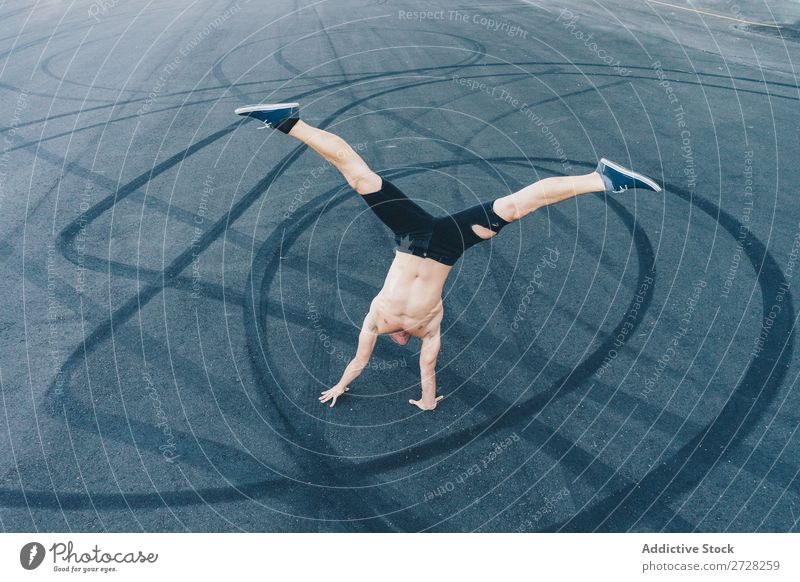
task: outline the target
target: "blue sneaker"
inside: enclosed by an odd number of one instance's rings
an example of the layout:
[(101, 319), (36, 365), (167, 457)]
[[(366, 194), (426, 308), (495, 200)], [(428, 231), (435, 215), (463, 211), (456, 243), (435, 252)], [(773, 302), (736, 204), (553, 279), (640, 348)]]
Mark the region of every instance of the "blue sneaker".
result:
[(612, 193), (617, 194), (626, 191), (629, 187), (647, 189), (657, 192), (661, 192), (661, 188), (656, 182), (649, 178), (604, 158), (600, 159), (596, 171), (601, 177), (605, 186), (605, 191), (608, 195)]
[(294, 125), (299, 119), (299, 103), (281, 103), (277, 104), (261, 104), (242, 107), (235, 109), (235, 113), (239, 115), (251, 117), (264, 122), (264, 127), (272, 127), (288, 133)]

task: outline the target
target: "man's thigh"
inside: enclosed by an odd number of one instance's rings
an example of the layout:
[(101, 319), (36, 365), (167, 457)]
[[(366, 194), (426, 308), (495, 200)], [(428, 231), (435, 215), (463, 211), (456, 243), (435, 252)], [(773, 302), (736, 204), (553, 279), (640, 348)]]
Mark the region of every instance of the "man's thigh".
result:
[(398, 237), (408, 237), (412, 239), (429, 238), (432, 230), (433, 216), (408, 197), (398, 188), (383, 177), (381, 187), (377, 192), (362, 196), (376, 216)]

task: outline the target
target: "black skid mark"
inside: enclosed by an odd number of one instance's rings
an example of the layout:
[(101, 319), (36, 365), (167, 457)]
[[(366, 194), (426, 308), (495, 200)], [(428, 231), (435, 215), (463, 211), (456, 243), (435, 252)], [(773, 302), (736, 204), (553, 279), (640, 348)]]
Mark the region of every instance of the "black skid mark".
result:
[(763, 324), (760, 333), (766, 332), (767, 336), (761, 352), (752, 360), (741, 380), (720, 412), (708, 426), (637, 483), (629, 484), (598, 503), (578, 513), (569, 519), (549, 527), (544, 531), (628, 531), (641, 521), (647, 520), (648, 528), (666, 528), (674, 516), (656, 513), (654, 504), (664, 499), (673, 499), (699, 485), (711, 469), (724, 458), (750, 434), (775, 398), (788, 370), (794, 343), (794, 311), (792, 298), (785, 275), (766, 246), (735, 218), (714, 204), (683, 189), (667, 184), (664, 190), (689, 202), (718, 222), (735, 241), (743, 231), (748, 233), (740, 246), (755, 271), (762, 296), (763, 322), (782, 288), (786, 290), (781, 311), (769, 331)]

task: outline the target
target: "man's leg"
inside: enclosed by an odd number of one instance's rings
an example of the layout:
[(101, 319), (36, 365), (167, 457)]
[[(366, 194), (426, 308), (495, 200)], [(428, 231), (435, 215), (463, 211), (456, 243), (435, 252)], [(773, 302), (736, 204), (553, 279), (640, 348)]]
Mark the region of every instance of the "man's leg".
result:
[(605, 188), (604, 183), (599, 173), (592, 172), (588, 174), (576, 176), (550, 177), (536, 182), (514, 193), (496, 200), (493, 207), (496, 214), (508, 222), (512, 222), (518, 220), (542, 207), (569, 199), (579, 195), (594, 192), (603, 192)]
[[(304, 143), (337, 168), (352, 188), (362, 195), (366, 195), (376, 192), (381, 189), (382, 179), (370, 169), (361, 157), (354, 151), (350, 145), (338, 136), (329, 132), (313, 127), (301, 121), (297, 121), (288, 134)], [(407, 331), (399, 331), (388, 335), (392, 341), (401, 346), (408, 344), (411, 336)]]
[(340, 172), (351, 187), (360, 194), (364, 195), (378, 191), (381, 187), (382, 181), (380, 177), (370, 169), (364, 161), (352, 148), (348, 143), (336, 135), (309, 125), (299, 119), (289, 132), (288, 135), (301, 141), (320, 155)]

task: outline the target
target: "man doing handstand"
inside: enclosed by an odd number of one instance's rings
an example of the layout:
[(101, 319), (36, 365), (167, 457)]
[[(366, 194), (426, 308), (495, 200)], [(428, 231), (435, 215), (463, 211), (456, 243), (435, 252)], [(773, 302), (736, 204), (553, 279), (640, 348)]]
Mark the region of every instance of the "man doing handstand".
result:
[(393, 184), (370, 169), (361, 157), (340, 137), (309, 125), (299, 119), (299, 103), (284, 103), (249, 106), (236, 109), (237, 114), (252, 117), (301, 141), (334, 166), (377, 216), (394, 234), (398, 247), (382, 288), (372, 301), (360, 331), (357, 350), (336, 385), (323, 392), (319, 400), (333, 406), (367, 365), (379, 335), (386, 334), (399, 345), (406, 345), (413, 335), (421, 340), (420, 357), (421, 399), (408, 401), (423, 410), (433, 410), (444, 396), (436, 396), (435, 367), (441, 344), (440, 329), (443, 316), (442, 291), (451, 268), (465, 250), (496, 235), (503, 227), (524, 217), (545, 206), (583, 194), (595, 192), (620, 193), (631, 187), (662, 191), (652, 179), (603, 158), (594, 172), (577, 176), (547, 177), (516, 192), (449, 215), (433, 216), (406, 196)]

